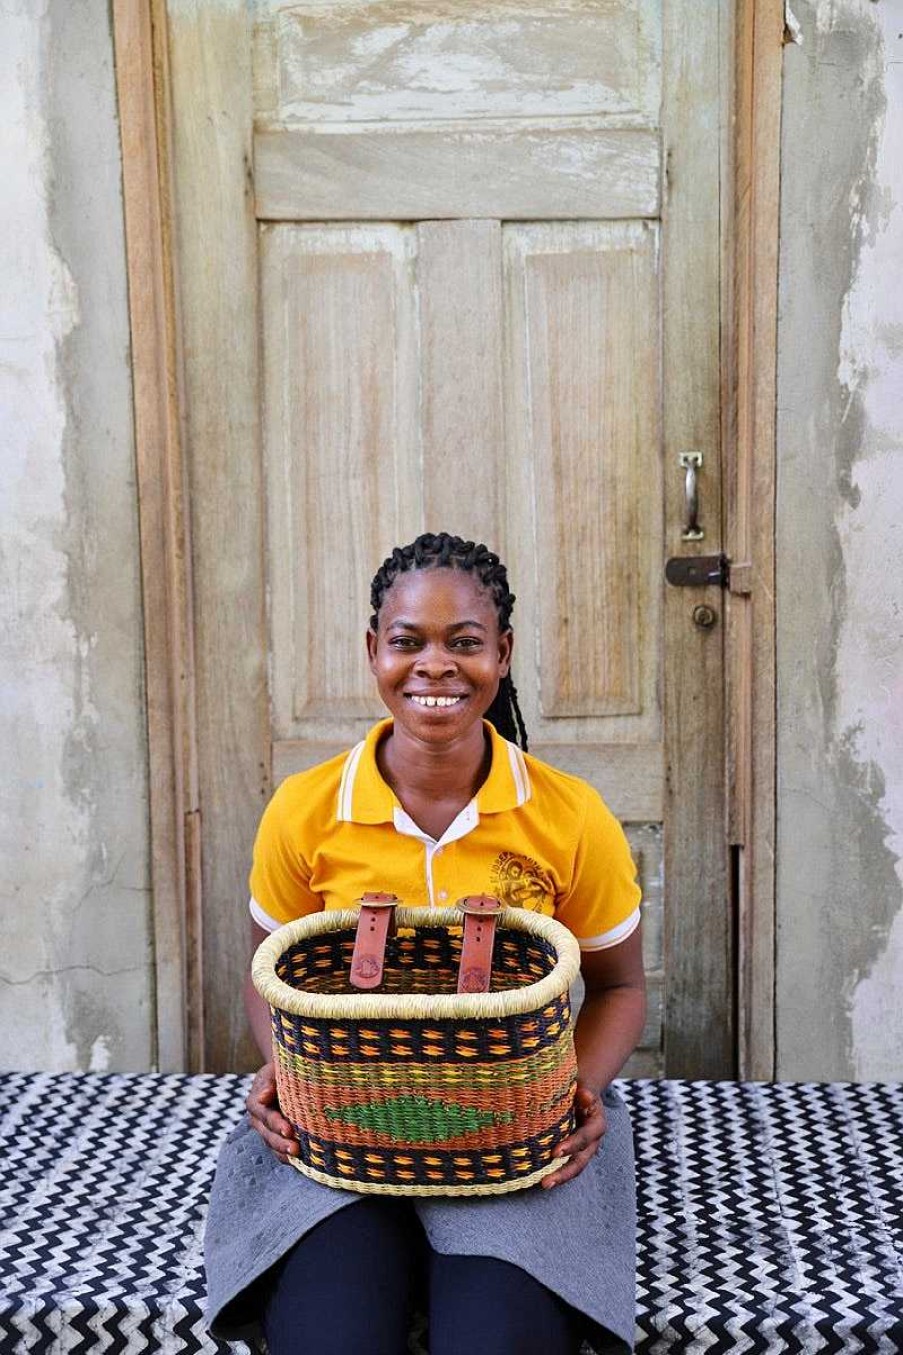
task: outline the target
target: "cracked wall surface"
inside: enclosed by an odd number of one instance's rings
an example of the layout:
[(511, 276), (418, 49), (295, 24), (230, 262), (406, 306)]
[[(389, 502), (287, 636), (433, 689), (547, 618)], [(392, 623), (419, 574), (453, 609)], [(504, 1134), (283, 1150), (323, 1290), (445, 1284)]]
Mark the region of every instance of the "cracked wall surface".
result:
[(154, 1057), (141, 607), (119, 148), (109, 10), (106, 0), (13, 0), (0, 10), (0, 181), (3, 185), (3, 229), (0, 233), (0, 403), (2, 410), (0, 529), (0, 903), (4, 923), (0, 958), (0, 1067), (51, 1069), (147, 1069)]
[(778, 834), (777, 839), (777, 1074), (785, 1079), (899, 1078), (903, 1067), (903, 514), (903, 0), (793, 0), (804, 44), (784, 51), (777, 453)]

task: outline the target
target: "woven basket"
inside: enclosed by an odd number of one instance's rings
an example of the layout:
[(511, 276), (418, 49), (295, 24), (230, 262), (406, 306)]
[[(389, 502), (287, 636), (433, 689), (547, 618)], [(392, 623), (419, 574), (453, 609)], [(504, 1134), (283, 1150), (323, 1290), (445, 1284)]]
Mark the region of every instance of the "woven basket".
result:
[(290, 1160), (299, 1170), (323, 1184), (361, 1192), (409, 1195), (498, 1194), (532, 1185), (565, 1161), (555, 1151), (572, 1129), (576, 1072), (569, 989), (580, 968), (579, 944), (563, 925), (542, 915), (508, 908), (498, 916), (490, 992), (455, 994), (461, 948), (461, 914), (453, 909), (397, 908), (395, 934), (387, 942), (381, 992), (361, 993), (350, 987), (349, 972), (358, 916), (356, 910), (321, 912), (281, 927), (260, 945), (251, 967), (254, 985), (271, 1007), (275, 1070), (280, 1108), (295, 1128), (301, 1155)]

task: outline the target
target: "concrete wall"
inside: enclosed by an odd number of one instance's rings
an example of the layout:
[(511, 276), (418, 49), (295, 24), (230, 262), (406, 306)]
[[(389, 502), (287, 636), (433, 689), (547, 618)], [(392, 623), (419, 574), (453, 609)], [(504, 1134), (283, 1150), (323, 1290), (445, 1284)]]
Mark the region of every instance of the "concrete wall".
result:
[(791, 0), (805, 41), (785, 50), (783, 122), (778, 400), (778, 809), (777, 1070), (782, 1078), (899, 1078), (903, 1069), (903, 535), (903, 0)]
[(142, 634), (119, 148), (108, 0), (7, 0), (0, 12), (0, 317), (0, 749), (0, 901), (4, 941), (0, 953), (0, 1067), (59, 1069), (146, 1069), (153, 1059), (152, 962), (149, 904), (146, 744), (144, 722)]

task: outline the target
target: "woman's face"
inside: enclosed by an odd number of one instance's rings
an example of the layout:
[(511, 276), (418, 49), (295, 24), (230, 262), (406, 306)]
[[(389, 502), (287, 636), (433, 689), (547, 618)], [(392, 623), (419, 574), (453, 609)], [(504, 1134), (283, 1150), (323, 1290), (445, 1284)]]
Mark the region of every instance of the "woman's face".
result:
[(490, 595), (470, 573), (458, 569), (439, 567), (401, 573), (385, 595), (379, 612), (377, 633), (367, 632), (368, 657), (381, 697), (397, 724), (417, 738), (430, 742), (458, 739), (480, 720), (495, 697), (501, 678), (509, 672), (512, 645), (512, 632), (499, 633), (498, 614)]

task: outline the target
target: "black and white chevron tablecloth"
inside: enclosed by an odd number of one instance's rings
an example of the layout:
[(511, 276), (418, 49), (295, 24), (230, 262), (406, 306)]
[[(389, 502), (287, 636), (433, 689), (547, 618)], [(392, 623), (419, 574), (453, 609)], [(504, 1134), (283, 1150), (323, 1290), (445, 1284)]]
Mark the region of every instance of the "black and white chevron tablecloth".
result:
[[(651, 1355), (669, 1352), (903, 1352), (903, 1089), (879, 1085), (729, 1084), (638, 1081), (620, 1084), (631, 1108), (637, 1148), (639, 1199), (638, 1351)], [(0, 1352), (211, 1353), (228, 1349), (203, 1332), (202, 1232), (206, 1200), (219, 1142), (241, 1115), (247, 1080), (239, 1077), (24, 1075), (0, 1076)]]

